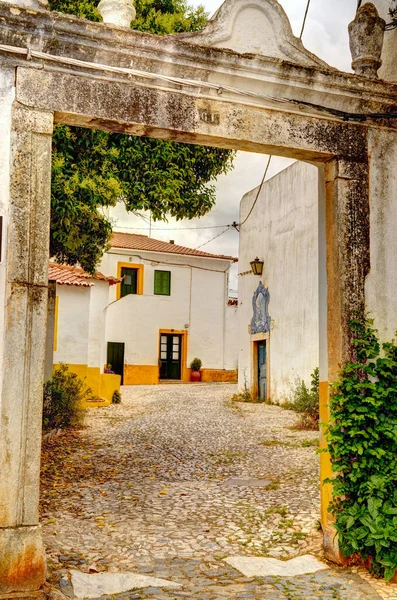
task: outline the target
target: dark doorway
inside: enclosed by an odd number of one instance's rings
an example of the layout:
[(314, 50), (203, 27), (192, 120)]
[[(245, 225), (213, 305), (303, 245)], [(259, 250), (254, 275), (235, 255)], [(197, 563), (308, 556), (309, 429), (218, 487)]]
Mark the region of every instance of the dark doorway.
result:
[(134, 268), (129, 268), (121, 267), (121, 275), (122, 279), (120, 291), (120, 298), (130, 294), (137, 294), (138, 269)]
[(107, 349), (107, 364), (111, 366), (112, 371), (117, 374), (121, 376), (121, 385), (123, 385), (124, 371), (124, 351), (125, 343), (108, 342)]
[(257, 342), (257, 346), (258, 352), (257, 354), (258, 358), (258, 396), (260, 400), (266, 400), (267, 390), (267, 355), (266, 340), (262, 340)]
[(181, 379), (181, 353), (182, 335), (166, 334), (160, 334), (160, 379), (170, 379), (177, 380)]

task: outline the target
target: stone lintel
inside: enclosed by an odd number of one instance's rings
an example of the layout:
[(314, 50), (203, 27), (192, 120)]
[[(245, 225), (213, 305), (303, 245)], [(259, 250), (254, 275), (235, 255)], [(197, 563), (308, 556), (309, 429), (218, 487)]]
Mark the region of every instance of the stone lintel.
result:
[[(240, 53), (199, 43), (201, 33), (193, 34), (198, 36), (194, 44), (191, 39), (185, 41), (176, 36), (157, 36), (108, 25), (54, 12), (26, 10), (0, 2), (0, 18), (2, 25), (0, 32), (0, 44), (7, 44), (80, 60), (112, 66), (134, 68), (143, 71), (187, 79), (210, 81), (221, 86), (231, 85), (239, 89), (301, 100), (352, 112), (387, 112), (396, 103), (397, 86), (383, 81), (372, 81), (320, 65), (310, 67), (293, 61), (250, 53)], [(0, 52), (0, 61), (14, 66), (24, 64), (35, 69), (49, 68), (55, 70), (82, 73), (92, 77), (93, 71), (87, 66), (72, 66), (36, 58), (28, 60), (23, 56)], [(301, 110), (310, 114), (317, 111), (308, 107), (299, 109), (289, 106), (286, 110)], [(266, 105), (267, 100), (245, 98), (247, 102)], [(169, 85), (158, 79), (155, 84), (159, 88)], [(106, 77), (121, 77), (106, 71)], [(225, 89), (223, 96), (228, 98), (228, 93)]]
[(138, 86), (132, 82), (126, 83), (107, 81), (59, 72), (35, 71), (19, 67), (17, 81), (17, 100), (22, 104), (53, 112), (57, 122), (131, 134), (257, 152), (272, 153), (297, 159), (324, 162), (336, 155), (353, 162), (364, 162), (366, 158), (366, 128), (359, 126), (302, 114), (290, 114), (273, 109), (249, 106), (222, 100), (219, 96), (205, 99), (192, 95), (145, 86)]

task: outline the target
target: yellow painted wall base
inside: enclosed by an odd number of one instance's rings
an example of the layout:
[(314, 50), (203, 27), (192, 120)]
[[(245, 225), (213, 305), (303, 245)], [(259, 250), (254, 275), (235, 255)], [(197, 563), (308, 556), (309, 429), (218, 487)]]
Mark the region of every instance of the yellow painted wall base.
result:
[(156, 365), (127, 365), (127, 363), (124, 367), (124, 385), (144, 385), (157, 384), (159, 380), (159, 367)]
[[(113, 394), (116, 390), (120, 391), (120, 387), (121, 377), (118, 375), (100, 373), (100, 367), (88, 367), (87, 365), (79, 364), (67, 364), (69, 371), (76, 374), (79, 378), (83, 380), (87, 386), (91, 389), (94, 398), (98, 398), (98, 402), (92, 401), (88, 402), (84, 402), (84, 407), (108, 406), (112, 401)], [(54, 369), (61, 365), (53, 365)]]
[(112, 403), (113, 394), (116, 390), (120, 392), (120, 387), (121, 379), (120, 375), (113, 374), (109, 374), (103, 373), (105, 374), (101, 374), (100, 381), (100, 390), (99, 397), (105, 399), (108, 403)]
[[(157, 365), (124, 365), (124, 385), (151, 385), (159, 383), (159, 369)], [(202, 369), (201, 373), (202, 375), (201, 382), (225, 382), (236, 383), (238, 375), (237, 370), (209, 369)], [(181, 381), (186, 382), (190, 382), (190, 369), (183, 367)]]
[(210, 369), (201, 369), (201, 382), (223, 382), (236, 383), (238, 379), (238, 374), (237, 370)]
[[(323, 481), (332, 476), (332, 469), (330, 456), (328, 452), (322, 452), (320, 455), (320, 467), (321, 489), (321, 522), (324, 531), (329, 521), (329, 515), (328, 511), (332, 496), (332, 488), (331, 484), (324, 484)], [(320, 382), (319, 387), (319, 405), (320, 423), (328, 424), (330, 419), (329, 404), (329, 386), (328, 382)], [(322, 426), (320, 433), (320, 448), (326, 448), (327, 445), (325, 437), (326, 431), (326, 427)]]

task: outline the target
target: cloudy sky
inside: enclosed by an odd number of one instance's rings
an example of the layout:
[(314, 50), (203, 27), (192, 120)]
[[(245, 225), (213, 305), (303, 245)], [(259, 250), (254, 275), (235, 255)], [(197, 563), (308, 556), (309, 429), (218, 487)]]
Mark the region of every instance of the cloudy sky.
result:
[[(238, 233), (233, 229), (210, 241), (227, 227), (214, 229), (215, 226), (226, 226), (239, 219), (239, 205), (241, 197), (248, 191), (260, 183), (268, 159), (266, 155), (239, 152), (235, 160), (233, 171), (225, 176), (221, 176), (217, 182), (217, 203), (213, 210), (203, 218), (176, 222), (170, 218), (168, 223), (157, 222), (152, 224), (151, 237), (168, 241), (173, 238), (175, 243), (195, 248), (204, 244), (203, 250), (214, 253), (220, 253), (238, 256)], [(305, 47), (331, 65), (345, 71), (350, 71), (351, 60), (348, 43), (347, 25), (354, 17), (358, 0), (311, 0), (303, 40)], [(120, 206), (112, 211), (113, 229), (148, 235), (147, 217), (143, 218), (129, 215)], [(295, 35), (299, 36), (307, 0), (279, 0), (289, 17)], [(267, 178), (271, 177), (289, 165), (292, 161), (277, 157), (272, 159)], [(191, 4), (197, 5), (203, 4), (208, 12), (212, 15), (220, 5), (219, 0), (190, 0)], [(236, 290), (236, 277), (234, 273), (231, 282), (232, 289)]]

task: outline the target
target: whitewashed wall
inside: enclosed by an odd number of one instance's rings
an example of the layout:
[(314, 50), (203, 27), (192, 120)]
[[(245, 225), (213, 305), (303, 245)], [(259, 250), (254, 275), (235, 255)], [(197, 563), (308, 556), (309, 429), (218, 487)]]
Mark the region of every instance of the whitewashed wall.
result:
[(231, 306), (227, 305), (226, 310), (225, 344), (225, 369), (230, 370), (236, 370), (238, 367), (239, 346), (238, 341), (238, 306)]
[[(397, 29), (396, 29), (385, 32), (384, 42), (382, 56), (382, 65), (379, 71), (379, 78), (392, 82), (397, 82), (397, 71), (396, 67), (397, 55)], [(386, 23), (390, 23), (392, 19), (389, 13), (389, 10), (391, 6), (391, 0), (369, 0), (375, 5), (381, 17), (385, 19)], [(365, 4), (364, 0), (362, 4)]]
[(54, 364), (63, 363), (88, 365), (88, 359), (89, 314), (90, 304), (90, 287), (57, 285), (56, 290), (58, 298), (58, 320), (57, 349), (54, 353)]
[(63, 363), (84, 365), (91, 367), (100, 368), (103, 372), (103, 366), (106, 362), (105, 322), (109, 293), (109, 284), (104, 281), (96, 280), (92, 287), (59, 285), (56, 286), (56, 293), (58, 297), (58, 318), (57, 349), (54, 353), (53, 364)]
[(95, 285), (90, 288), (89, 330), (88, 339), (88, 367), (100, 367), (102, 373), (103, 366), (106, 362), (106, 348), (105, 337), (106, 315), (106, 308), (108, 303), (109, 293), (109, 285), (106, 281), (95, 280)]
[[(110, 304), (107, 310), (106, 327), (106, 341), (125, 342), (125, 364), (140, 365), (157, 365), (158, 357), (158, 335), (160, 329), (188, 330), (188, 349), (187, 364), (196, 356), (202, 359), (204, 369), (227, 369), (226, 363), (233, 363), (232, 359), (226, 359), (224, 342), (226, 325), (227, 285), (227, 271), (230, 266), (229, 261), (149, 252), (112, 249), (103, 259), (100, 270), (107, 275), (116, 275), (118, 262), (128, 263), (131, 256), (131, 264), (144, 264), (144, 286), (142, 295), (129, 295), (116, 301), (116, 291), (113, 286), (110, 290)], [(171, 270), (171, 296), (154, 295), (154, 273), (156, 269)]]
[[(239, 387), (243, 388), (245, 380), (250, 388), (251, 364), (250, 336), (247, 330), (252, 317), (252, 296), (260, 281), (270, 290), (269, 314), (272, 320), (272, 329), (270, 335), (270, 393), (272, 398), (279, 399), (288, 393), (290, 383), (297, 377), (310, 381), (310, 373), (319, 363), (318, 290), (318, 173), (316, 167), (298, 161), (265, 183), (253, 212), (240, 231), (239, 273), (250, 272), (250, 261), (257, 256), (264, 261), (263, 277), (255, 276), (252, 272), (239, 276)], [(257, 192), (257, 188), (244, 196), (240, 208), (240, 222), (244, 219), (252, 205)]]
[(397, 172), (390, 166), (396, 164), (397, 156), (397, 146), (394, 135), (386, 130), (381, 132), (373, 130), (370, 133), (370, 198), (376, 198), (376, 202), (371, 202), (370, 209), (370, 256), (371, 266), (366, 281), (366, 305), (370, 315), (374, 320), (382, 341), (389, 341), (396, 337), (397, 323), (397, 189)]

